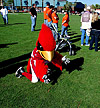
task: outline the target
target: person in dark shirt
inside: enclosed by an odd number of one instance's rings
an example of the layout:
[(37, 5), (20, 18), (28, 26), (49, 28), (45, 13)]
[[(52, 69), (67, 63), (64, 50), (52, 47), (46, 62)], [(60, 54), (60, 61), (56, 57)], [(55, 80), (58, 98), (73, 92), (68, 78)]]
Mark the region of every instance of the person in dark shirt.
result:
[(36, 4), (31, 5), (34, 6), (30, 9), (31, 19), (32, 22), (31, 27), (31, 31), (35, 31), (36, 21), (37, 15), (36, 8)]
[(94, 48), (92, 47), (94, 42), (95, 40), (95, 51), (99, 51), (98, 48), (98, 44), (100, 33), (100, 19), (94, 17), (94, 22), (92, 24), (91, 37), (89, 50), (92, 50)]

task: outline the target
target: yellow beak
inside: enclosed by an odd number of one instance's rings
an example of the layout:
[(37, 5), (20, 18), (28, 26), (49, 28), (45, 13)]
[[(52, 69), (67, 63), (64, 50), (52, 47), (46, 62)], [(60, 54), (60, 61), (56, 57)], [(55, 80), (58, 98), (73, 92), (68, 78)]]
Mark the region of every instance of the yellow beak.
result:
[(52, 60), (54, 56), (54, 50), (52, 51), (42, 51), (38, 50), (40, 54), (44, 59), (50, 61), (48, 62), (52, 61)]

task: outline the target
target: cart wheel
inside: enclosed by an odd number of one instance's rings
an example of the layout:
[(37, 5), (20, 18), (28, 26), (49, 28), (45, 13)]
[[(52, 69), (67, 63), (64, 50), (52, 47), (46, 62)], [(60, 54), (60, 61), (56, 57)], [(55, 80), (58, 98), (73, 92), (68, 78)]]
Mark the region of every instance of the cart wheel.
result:
[(72, 54), (72, 52), (70, 50), (69, 53), (70, 57)]
[(75, 53), (73, 49), (72, 51), (72, 55), (76, 54)]
[(70, 51), (69, 50), (69, 54), (70, 56), (75, 54), (74, 51), (74, 50)]

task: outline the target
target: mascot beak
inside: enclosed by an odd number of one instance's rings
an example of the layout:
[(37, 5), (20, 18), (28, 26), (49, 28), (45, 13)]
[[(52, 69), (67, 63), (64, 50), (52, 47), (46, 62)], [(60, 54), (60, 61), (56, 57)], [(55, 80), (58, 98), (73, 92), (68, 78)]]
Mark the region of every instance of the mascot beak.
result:
[(38, 50), (40, 54), (44, 59), (49, 61), (50, 62), (51, 62), (54, 56), (54, 50), (52, 51), (42, 51)]

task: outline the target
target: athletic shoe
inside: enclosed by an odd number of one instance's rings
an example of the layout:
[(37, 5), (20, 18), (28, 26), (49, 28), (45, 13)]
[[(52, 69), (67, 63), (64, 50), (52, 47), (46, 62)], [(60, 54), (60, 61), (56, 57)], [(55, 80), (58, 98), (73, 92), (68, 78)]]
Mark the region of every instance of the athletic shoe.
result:
[(22, 73), (26, 71), (23, 69), (25, 68), (22, 67), (18, 68), (18, 69), (15, 74), (16, 77), (19, 78), (23, 77)]
[(86, 46), (90, 46), (90, 44), (86, 44), (88, 45), (84, 45)]
[(80, 45), (83, 46), (83, 44)]

